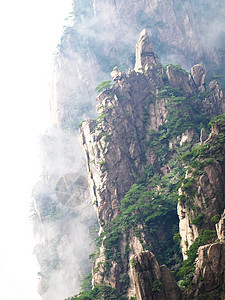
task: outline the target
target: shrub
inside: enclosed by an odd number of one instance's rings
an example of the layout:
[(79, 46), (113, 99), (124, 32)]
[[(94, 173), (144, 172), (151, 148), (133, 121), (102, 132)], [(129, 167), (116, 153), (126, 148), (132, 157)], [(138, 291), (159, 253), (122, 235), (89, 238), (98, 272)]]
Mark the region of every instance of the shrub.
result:
[(95, 89), (97, 92), (102, 92), (102, 91), (110, 89), (113, 85), (111, 82), (111, 80), (106, 80), (108, 81), (104, 81), (98, 84)]

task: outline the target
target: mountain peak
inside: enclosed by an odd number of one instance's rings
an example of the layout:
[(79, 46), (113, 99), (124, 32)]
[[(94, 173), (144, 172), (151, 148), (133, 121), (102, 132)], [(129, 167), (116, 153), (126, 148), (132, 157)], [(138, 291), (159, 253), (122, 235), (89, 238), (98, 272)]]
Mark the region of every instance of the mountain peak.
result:
[(140, 35), (139, 41), (138, 42), (136, 46), (136, 54), (135, 71), (137, 72), (141, 72), (145, 71), (149, 68), (155, 68), (158, 64), (158, 60), (157, 55), (154, 51), (153, 46), (149, 37), (148, 33), (146, 29), (143, 29)]

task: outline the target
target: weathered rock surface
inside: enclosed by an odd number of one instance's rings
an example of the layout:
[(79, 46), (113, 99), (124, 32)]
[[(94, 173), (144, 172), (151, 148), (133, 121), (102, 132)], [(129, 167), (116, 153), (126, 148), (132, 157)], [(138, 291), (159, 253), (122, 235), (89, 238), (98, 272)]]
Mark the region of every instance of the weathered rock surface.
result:
[[(199, 66), (193, 68), (191, 77), (178, 67), (168, 66), (166, 74), (162, 65), (154, 65), (153, 56), (142, 57), (142, 49), (153, 50), (144, 30), (137, 45), (139, 55), (136, 61), (136, 67), (141, 65), (144, 70), (129, 71), (128, 75), (115, 68), (111, 75), (116, 83), (115, 87), (104, 91), (97, 97), (98, 103), (97, 108), (99, 115), (98, 119), (83, 122), (80, 131), (80, 140), (86, 154), (89, 183), (91, 190), (92, 200), (96, 210), (102, 231), (106, 224), (113, 221), (119, 215), (121, 201), (136, 179), (137, 169), (140, 175), (144, 171), (143, 159), (148, 164), (157, 165), (157, 158), (154, 152), (145, 145), (151, 138), (150, 131), (159, 129), (159, 126), (165, 123), (168, 112), (167, 107), (167, 98), (159, 95), (164, 85), (165, 75), (172, 89), (179, 89), (188, 97), (196, 95), (199, 91), (203, 91), (204, 83), (204, 70)], [(215, 225), (211, 218), (224, 210), (224, 176), (222, 167), (216, 159), (212, 159), (204, 168), (204, 171), (193, 186), (193, 206), (198, 208), (208, 222), (204, 229), (214, 230)], [(132, 270), (127, 267), (127, 261), (123, 260), (127, 242), (132, 241), (129, 256), (138, 254), (142, 247), (139, 237), (135, 239), (133, 232), (127, 232), (121, 239), (120, 249), (122, 260), (120, 264), (113, 261), (109, 272), (105, 275), (104, 268), (104, 248), (102, 248), (100, 256), (94, 264), (95, 271), (93, 275), (94, 284), (104, 283), (110, 284), (120, 290), (124, 287), (119, 280), (119, 275), (126, 270), (130, 279), (128, 291), (129, 296), (134, 296), (134, 281), (131, 276)], [(186, 259), (186, 251), (200, 234), (198, 226), (192, 222), (196, 211), (181, 201), (178, 205), (178, 214), (180, 218), (180, 224), (181, 244), (184, 257)], [(212, 90), (210, 96), (204, 100), (204, 107), (214, 115), (218, 110), (223, 111), (224, 98), (221, 94)], [(180, 136), (176, 138), (180, 146), (193, 142), (200, 137), (194, 128), (186, 131)], [(143, 288), (143, 292), (137, 291), (139, 299), (149, 299), (139, 297), (150, 297), (151, 289), (140, 284)], [(166, 290), (166, 285), (159, 297), (175, 297), (170, 295), (174, 293), (173, 288)], [(152, 237), (143, 232), (143, 241), (152, 247), (154, 243)], [(161, 267), (162, 273), (166, 276), (168, 281), (174, 281), (168, 275), (166, 267)], [(169, 170), (168, 166), (162, 166), (161, 171), (164, 176)], [(213, 140), (213, 135), (210, 140), (205, 140), (205, 144)], [(191, 173), (186, 175), (187, 179), (191, 177)], [(162, 228), (158, 228), (158, 232), (162, 233)], [(214, 105), (220, 105), (220, 108), (215, 108)], [(148, 117), (147, 123), (144, 116)], [(217, 86), (216, 90), (221, 89)]]
[[(61, 41), (55, 62), (55, 69), (53, 75), (51, 109), (54, 122), (62, 127), (68, 127), (68, 123), (77, 120), (76, 127), (82, 119), (93, 117), (95, 112), (93, 108), (95, 97), (94, 89), (98, 82), (107, 76), (110, 71), (105, 69), (110, 66), (112, 70), (115, 65), (124, 65), (133, 68), (133, 60), (124, 57), (124, 53), (132, 53), (139, 33), (143, 28), (147, 28), (151, 37), (158, 49), (161, 60), (166, 63), (179, 64), (188, 69), (197, 62), (199, 66), (192, 70), (193, 83), (200, 85), (198, 91), (204, 91), (204, 74), (196, 76), (195, 71), (200, 70), (202, 65), (207, 64), (207, 71), (214, 68), (220, 69), (218, 75), (222, 72), (224, 64), (223, 46), (221, 39), (220, 21), (223, 25), (224, 6), (216, 0), (196, 3), (192, 0), (187, 1), (181, 6), (179, 2), (162, 0), (150, 1), (141, 0), (137, 2), (133, 0), (112, 1), (108, 0), (88, 0), (82, 1), (74, 0), (74, 22), (66, 28)], [(151, 60), (151, 64), (155, 65), (157, 60), (150, 47), (147, 51), (152, 56), (143, 56), (142, 61)], [(137, 68), (143, 68), (139, 64)], [(116, 62), (111, 65), (111, 61)]]
[[(224, 193), (224, 172), (222, 167), (220, 163), (216, 160), (212, 159), (209, 164), (205, 167), (202, 175), (194, 182), (190, 188), (194, 191), (194, 196), (192, 193), (191, 200), (193, 202), (178, 202), (177, 210), (180, 221), (179, 223), (179, 227), (181, 238), (181, 243), (182, 251), (184, 259), (187, 258), (186, 252), (190, 247), (195, 240), (203, 230), (214, 230), (215, 226), (211, 219), (216, 215), (220, 215), (224, 208), (224, 200), (225, 202)], [(195, 225), (193, 219), (202, 213), (202, 220), (197, 223), (199, 226)], [(188, 174), (187, 179), (195, 178), (192, 174)], [(204, 143), (210, 144), (213, 140), (208, 140)], [(197, 208), (197, 212), (195, 211)]]
[(170, 85), (174, 88), (178, 88), (184, 91), (186, 96), (190, 96), (196, 93), (195, 88), (193, 88), (188, 77), (187, 76), (184, 71), (180, 70), (176, 70), (173, 66), (168, 66), (167, 69), (167, 74)]
[(158, 61), (157, 54), (154, 52), (153, 47), (146, 29), (142, 29), (144, 30), (141, 32), (140, 38), (137, 44), (136, 49), (136, 56), (135, 71), (137, 72), (141, 72), (145, 71), (149, 68), (156, 68), (158, 63)]
[(198, 251), (198, 258), (196, 266), (196, 270), (194, 276), (193, 282), (194, 290), (191, 294), (195, 299), (224, 299), (225, 294), (223, 289), (221, 288), (225, 283), (225, 243), (214, 243), (216, 244), (211, 244), (200, 247)]
[(221, 242), (225, 242), (225, 210), (224, 212), (221, 216), (220, 220), (216, 225), (217, 234), (218, 238)]
[[(91, 120), (83, 123), (80, 129), (80, 135), (81, 143), (86, 153), (90, 188), (93, 202), (98, 215), (99, 223), (102, 228), (107, 224), (116, 218), (119, 213), (121, 201), (136, 179), (136, 172), (144, 172), (143, 160), (146, 159), (147, 164), (152, 164), (156, 163), (156, 156), (150, 149), (146, 149), (145, 144), (149, 139), (149, 130), (158, 130), (159, 126), (163, 124), (167, 115), (166, 102), (164, 98), (155, 98), (158, 86), (163, 85), (161, 77), (155, 76), (155, 70), (148, 67), (146, 73), (132, 71), (127, 75), (114, 68), (112, 75), (116, 83), (115, 87), (100, 94), (97, 99), (99, 101), (97, 108), (99, 115), (97, 121)], [(119, 275), (121, 271), (126, 269), (126, 263), (125, 258), (120, 266), (114, 261), (109, 275), (101, 276), (104, 272), (101, 266), (104, 262), (104, 248), (94, 265), (95, 268), (99, 265), (98, 271), (93, 274), (94, 282), (96, 284), (104, 282), (113, 286), (119, 289), (122, 287), (119, 281)], [(121, 244), (121, 255), (123, 259), (127, 243), (127, 238), (130, 245), (130, 256), (137, 253), (143, 249), (139, 239), (132, 232), (128, 232), (122, 239)], [(142, 39), (137, 44), (144, 48), (148, 49), (149, 38), (146, 38), (144, 42)], [(130, 285), (128, 289), (128, 295), (134, 296), (134, 288), (132, 280), (130, 280)], [(145, 119), (145, 114), (149, 116), (148, 123)], [(131, 279), (131, 271), (127, 270), (128, 274)], [(145, 60), (144, 64), (147, 66), (148, 62)], [(162, 72), (162, 67), (159, 67), (159, 71)], [(142, 240), (146, 240), (145, 236)]]
[(203, 128), (201, 129), (200, 140), (201, 145), (208, 137), (208, 136), (205, 129)]
[(196, 86), (198, 91), (201, 92), (205, 91), (205, 71), (201, 66), (197, 64), (191, 68), (191, 76)]
[(225, 96), (222, 89), (216, 80), (214, 80), (210, 82), (209, 85), (208, 97), (206, 97), (203, 101), (203, 107), (209, 117), (212, 118), (225, 112)]
[[(184, 66), (192, 66), (197, 60), (198, 64), (191, 69), (191, 74), (188, 78), (184, 72), (168, 67), (167, 72), (169, 82), (172, 87), (183, 89), (188, 97), (205, 90), (205, 75), (203, 66), (205, 61), (207, 72), (216, 65), (219, 71), (213, 71), (215, 75), (220, 74), (224, 67), (224, 47), (221, 37), (225, 6), (222, 1), (197, 1), (189, 0), (182, 4), (178, 1), (166, 0), (147, 1), (125, 0), (96, 0), (82, 1), (74, 0), (74, 11), (79, 11), (79, 15), (74, 17), (75, 21), (73, 25), (66, 28), (55, 63), (55, 71), (53, 76), (51, 108), (54, 123), (61, 127), (76, 130), (80, 121), (94, 116), (95, 112), (93, 108), (95, 99), (94, 87), (108, 74), (109, 58), (117, 62), (111, 67), (123, 65), (133, 67), (131, 60), (121, 60), (121, 53), (127, 53), (134, 45), (139, 31), (146, 26), (164, 62), (170, 62)], [(105, 91), (100, 98), (99, 112), (103, 114), (107, 111), (108, 115), (98, 121), (105, 120), (101, 122), (90, 121), (83, 125), (82, 141), (87, 152), (89, 179), (92, 195), (92, 199), (99, 217), (101, 226), (116, 216), (119, 210), (120, 200), (135, 180), (134, 172), (139, 168), (141, 173), (143, 167), (140, 163), (143, 152), (142, 144), (150, 138), (144, 133), (149, 130), (157, 130), (165, 121), (167, 114), (167, 104), (165, 98), (158, 98), (148, 106), (149, 124), (143, 127), (143, 113), (146, 108), (144, 104), (146, 99), (156, 94), (161, 78), (155, 79), (155, 73), (146, 69), (156, 68), (158, 61), (150, 43), (146, 44), (146, 31), (143, 31), (140, 42), (137, 46), (137, 60), (135, 69), (138, 73), (131, 71), (128, 76), (117, 70), (111, 75), (118, 85), (118, 91), (125, 95), (126, 101), (116, 94), (112, 97)], [(86, 182), (84, 189), (84, 194), (80, 194), (82, 184), (76, 185), (72, 174), (76, 171), (70, 170), (59, 176), (56, 192), (53, 188), (54, 196), (58, 196), (58, 204), (70, 209), (82, 204), (87, 195)], [(213, 213), (221, 208), (221, 201), (217, 204), (217, 189), (220, 183), (216, 178), (221, 172), (221, 167), (214, 161), (201, 178), (200, 194), (203, 200), (202, 207), (207, 217), (211, 217), (210, 208), (214, 209)], [(211, 118), (225, 111), (224, 95), (217, 81), (212, 81), (209, 86), (209, 95), (202, 102), (202, 108)], [(45, 245), (49, 250), (51, 258), (47, 264), (55, 263), (53, 249), (49, 245), (58, 239), (45, 237), (52, 234), (51, 228), (43, 226), (42, 221), (46, 216), (38, 205), (36, 212), (40, 225), (39, 234), (40, 244)], [(197, 236), (197, 230), (191, 222), (190, 212), (187, 207), (181, 206), (180, 215), (185, 222), (183, 241), (190, 245)], [(57, 258), (66, 261), (67, 237), (63, 234), (59, 243)], [(145, 157), (147, 164), (157, 164), (156, 154), (147, 150)], [(141, 249), (140, 241), (131, 234), (130, 241), (134, 252)], [(116, 266), (112, 266), (112, 275), (108, 282), (114, 286), (118, 285)], [(218, 228), (218, 236), (223, 237), (223, 223), (222, 218)], [(189, 133), (181, 136), (181, 145), (188, 141), (190, 137)], [(75, 259), (75, 263), (70, 265), (70, 274), (74, 274), (73, 266), (83, 263)], [(61, 263), (62, 277), (66, 278), (66, 268)], [(165, 175), (168, 171), (169, 167), (165, 165), (161, 171)], [(41, 290), (46, 292), (46, 282), (44, 278)], [(164, 70), (159, 68), (158, 75), (165, 76)], [(41, 261), (45, 253), (42, 248), (39, 255)], [(218, 134), (220, 128), (214, 127), (214, 133)], [(62, 233), (62, 227), (58, 225), (57, 231)], [(111, 107), (115, 102), (115, 110)], [(46, 177), (51, 177), (47, 171)], [(55, 199), (49, 202), (55, 204)], [(202, 135), (201, 143), (205, 140)], [(219, 199), (222, 198), (219, 190)], [(116, 144), (121, 142), (121, 147)], [(194, 200), (200, 205), (199, 200)], [(170, 149), (173, 150), (173, 142)], [(73, 282), (70, 277), (69, 282)]]
[(136, 255), (132, 256), (130, 261), (133, 279), (134, 280), (137, 300), (160, 300), (171, 299), (178, 300), (181, 296), (181, 292), (176, 283), (176, 282), (168, 268), (164, 265), (160, 267), (154, 255), (149, 251), (144, 251)]
[[(101, 226), (114, 219), (117, 215), (121, 200), (135, 181), (135, 169), (143, 169), (141, 161), (144, 149), (143, 140), (146, 139), (146, 133), (150, 130), (157, 130), (159, 126), (163, 124), (167, 114), (165, 99), (158, 99), (152, 103), (148, 103), (155, 94), (157, 86), (162, 84), (161, 78), (155, 77), (152, 70), (148, 70), (148, 75), (133, 71), (128, 75), (120, 73), (120, 78), (117, 78), (117, 84), (116, 88), (101, 93), (97, 99), (99, 103), (97, 109), (100, 116), (96, 121), (92, 121), (84, 122), (80, 130), (81, 142), (86, 152), (88, 165), (89, 180), (92, 192), (93, 202), (97, 201), (97, 206), (99, 218)], [(149, 151), (146, 155), (147, 162), (153, 164), (155, 160), (154, 154)], [(146, 125), (144, 121), (144, 116), (146, 109), (149, 116), (149, 121)], [(137, 43), (143, 45), (142, 39)], [(149, 38), (144, 41), (149, 44)]]

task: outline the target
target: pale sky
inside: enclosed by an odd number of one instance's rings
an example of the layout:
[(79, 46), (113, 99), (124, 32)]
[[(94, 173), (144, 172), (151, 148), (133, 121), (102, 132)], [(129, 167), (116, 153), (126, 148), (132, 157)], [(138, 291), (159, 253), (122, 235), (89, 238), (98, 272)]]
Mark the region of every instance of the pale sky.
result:
[(6, 0), (0, 2), (0, 172), (1, 176), (0, 201), (0, 300), (35, 300), (40, 298), (36, 291), (38, 266), (33, 252), (34, 244), (32, 233), (32, 226), (28, 218), (30, 213), (31, 193), (32, 188), (38, 180), (41, 172), (39, 159), (38, 136), (46, 130), (50, 124), (49, 101), (49, 85), (52, 68), (53, 54), (60, 39), (65, 22), (64, 20), (72, 9), (72, 0)]

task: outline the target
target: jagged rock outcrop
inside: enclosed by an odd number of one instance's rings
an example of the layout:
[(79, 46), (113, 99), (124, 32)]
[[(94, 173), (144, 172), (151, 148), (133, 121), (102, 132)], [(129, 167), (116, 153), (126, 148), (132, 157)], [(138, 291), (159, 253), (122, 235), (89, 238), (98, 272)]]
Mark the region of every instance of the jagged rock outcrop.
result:
[(191, 68), (191, 76), (195, 85), (200, 93), (205, 91), (205, 70), (198, 64)]
[(185, 91), (185, 95), (189, 96), (194, 94), (196, 93), (194, 88), (192, 86), (190, 80), (187, 76), (183, 70), (177, 70), (172, 66), (168, 66), (167, 68), (167, 72), (168, 80), (170, 84), (173, 88), (179, 88)]
[[(213, 160), (211, 164), (204, 169), (204, 174), (200, 176), (199, 181), (196, 185), (197, 189), (194, 188), (198, 195), (199, 196), (193, 196), (193, 204), (183, 205), (180, 201), (178, 204), (178, 213), (180, 220), (179, 224), (181, 237), (181, 244), (184, 257), (186, 259), (186, 252), (195, 240), (199, 235), (198, 226), (194, 224), (194, 220), (196, 215), (202, 214), (202, 220), (199, 220), (198, 225), (203, 222), (203, 218), (209, 222), (203, 227), (206, 229), (214, 229), (214, 224), (213, 226), (212, 221), (210, 225), (210, 219), (221, 212), (224, 206), (224, 173), (221, 166), (217, 161)], [(197, 213), (190, 207), (195, 207), (198, 211)], [(189, 179), (193, 178), (193, 175), (186, 178)]]
[[(150, 150), (146, 150), (144, 144), (144, 140), (147, 142), (149, 138), (148, 130), (158, 130), (159, 126), (163, 124), (167, 115), (166, 102), (165, 98), (154, 99), (158, 86), (163, 84), (162, 79), (155, 76), (153, 69), (147, 68), (147, 74), (143, 74), (139, 72), (132, 71), (127, 75), (116, 70), (112, 74), (117, 83), (116, 88), (105, 91), (99, 95), (97, 109), (99, 113), (99, 117), (96, 121), (92, 120), (83, 123), (80, 132), (81, 142), (85, 150), (88, 164), (89, 183), (91, 191), (93, 202), (97, 211), (99, 222), (102, 228), (117, 217), (120, 211), (121, 201), (136, 179), (136, 169), (143, 173), (143, 159), (146, 159), (148, 164), (152, 164), (156, 163), (156, 155)], [(125, 259), (121, 266), (113, 262), (108, 276), (101, 277), (104, 272), (100, 266), (99, 271), (93, 274), (95, 284), (104, 282), (118, 288), (121, 286), (119, 282), (119, 275), (125, 267)], [(138, 238), (135, 245), (132, 241), (136, 238), (128, 233), (122, 237), (123, 243), (127, 244), (127, 239), (131, 241), (131, 251), (129, 256), (140, 251), (140, 242)], [(102, 253), (95, 263), (95, 267), (104, 263), (104, 249), (101, 249)], [(133, 295), (132, 281), (129, 290), (130, 295)], [(139, 42), (143, 48), (149, 48), (143, 45), (142, 38)], [(145, 114), (150, 116), (148, 122), (145, 121)], [(124, 252), (122, 244), (120, 252)], [(148, 37), (144, 42), (149, 43)], [(131, 277), (130, 271), (127, 270), (130, 277)]]
[[(195, 158), (199, 165), (191, 164), (192, 168), (189, 175), (192, 179), (192, 183), (188, 190), (197, 188), (197, 194), (192, 196), (193, 201), (188, 203), (187, 199), (178, 204), (178, 208), (186, 205), (187, 210), (184, 219), (190, 224), (186, 228), (186, 235), (188, 230), (192, 232), (192, 239), (189, 245), (186, 244), (186, 250), (189, 249), (187, 254), (192, 255), (197, 249), (189, 246), (197, 242), (199, 246), (196, 258), (193, 278), (189, 289), (184, 295), (184, 299), (225, 299), (224, 287), (225, 279), (225, 263), (224, 259), (225, 255), (224, 232), (224, 156), (224, 136), (225, 132), (224, 121), (224, 115), (217, 117), (211, 121), (212, 128), (212, 132), (209, 137), (197, 150), (192, 150), (196, 152)], [(201, 164), (201, 175), (196, 179), (196, 170)], [(184, 238), (184, 232), (180, 231), (181, 237), (181, 242)], [(193, 236), (193, 229), (194, 225), (197, 236)], [(191, 193), (183, 190), (189, 198)], [(182, 220), (180, 220), (180, 226), (182, 227)], [(197, 216), (195, 210), (199, 210)]]
[[(53, 76), (51, 107), (54, 123), (61, 128), (77, 132), (79, 121), (95, 116), (94, 104), (95, 100), (94, 88), (117, 64), (119, 69), (114, 69), (112, 77), (116, 84), (115, 93), (111, 96), (111, 90), (103, 92), (99, 97), (99, 111), (100, 117), (97, 121), (89, 121), (82, 126), (82, 142), (85, 148), (88, 162), (89, 182), (91, 188), (92, 198), (102, 228), (119, 214), (120, 203), (125, 194), (136, 180), (137, 171), (142, 175), (146, 165), (157, 167), (163, 176), (168, 175), (172, 168), (162, 147), (160, 163), (157, 151), (145, 147), (147, 143), (151, 144), (153, 137), (149, 132), (153, 130), (157, 132), (160, 126), (164, 124), (168, 114), (168, 95), (172, 90), (162, 93), (163, 86), (182, 90), (187, 97), (196, 95), (200, 92), (205, 92), (201, 107), (192, 100), (186, 114), (192, 116), (193, 112), (204, 113), (211, 118), (225, 111), (224, 93), (216, 80), (209, 83), (209, 92), (205, 88), (205, 68), (208, 75), (219, 75), (224, 73), (224, 48), (221, 29), (223, 24), (224, 6), (222, 2), (216, 0), (196, 3), (192, 0), (185, 1), (184, 5), (175, 1), (158, 0), (154, 1), (112, 0), (74, 0), (72, 25), (66, 26), (55, 62), (55, 70)], [(64, 206), (73, 211), (77, 205), (82, 205), (88, 193), (84, 182), (76, 185), (73, 177), (77, 170), (76, 166), (53, 178), (48, 174), (50, 168), (44, 173), (51, 188), (49, 202), (59, 207)], [(223, 207), (217, 203), (217, 194), (214, 189), (218, 188), (221, 180), (215, 177), (221, 175), (221, 168), (214, 160), (199, 180), (202, 200), (196, 200), (209, 219), (211, 216), (207, 208), (211, 202), (204, 196), (208, 193), (215, 206), (214, 212)], [(139, 31), (146, 27), (162, 61), (175, 63), (190, 67), (196, 62), (189, 76), (177, 66), (169, 66), (165, 69), (158, 65), (158, 58), (147, 35), (147, 30), (143, 31), (138, 45), (135, 71), (130, 71), (127, 75), (119, 70), (122, 66), (134, 68), (134, 47)], [(180, 218), (185, 221), (185, 235), (191, 238), (181, 239), (188, 242), (188, 246), (183, 242), (183, 253), (200, 233), (196, 225), (192, 223), (189, 208), (182, 206), (180, 210)], [(188, 129), (169, 140), (170, 150), (174, 153), (177, 146), (185, 147), (187, 141), (194, 145), (194, 141), (199, 135), (199, 131)], [(122, 268), (114, 262), (109, 277), (104, 280), (116, 287), (123, 288), (118, 278)], [(67, 238), (64, 234), (59, 245), (54, 244), (50, 252), (57, 252), (62, 261), (66, 259)], [(130, 232), (128, 245), (133, 246), (131, 253), (139, 253), (142, 246), (139, 238)], [(43, 229), (40, 221), (40, 244), (47, 248), (52, 241), (47, 241), (45, 233), (49, 231)], [(127, 238), (124, 234), (121, 248), (123, 262), (125, 257)], [(44, 220), (47, 215), (36, 206), (36, 214), (39, 220)], [(183, 115), (185, 105), (178, 103), (173, 112), (180, 110)], [(153, 242), (145, 233), (142, 239), (147, 240), (150, 247)], [(161, 141), (164, 141), (168, 132), (163, 128)], [(167, 236), (161, 227), (157, 235)], [(201, 134), (201, 144), (205, 142), (205, 134)], [(104, 249), (102, 250), (100, 262), (104, 260)], [(62, 228), (58, 225), (57, 232), (63, 232)], [(54, 264), (54, 254), (49, 261)], [(83, 155), (77, 154), (78, 159), (82, 159)], [(38, 257), (44, 257), (43, 250)], [(45, 292), (47, 279), (43, 285)], [(40, 203), (47, 203), (40, 198)], [(209, 227), (214, 225), (210, 220)], [(68, 157), (64, 152), (61, 156)], [(62, 263), (59, 268), (65, 268)], [(83, 187), (84, 194), (80, 194)], [(79, 199), (78, 203), (73, 199)], [(55, 249), (60, 249), (58, 253)], [(94, 276), (98, 277), (98, 272)]]
[(193, 300), (194, 299), (224, 299), (225, 295), (223, 288), (225, 281), (225, 243), (215, 243), (200, 247), (198, 251), (198, 258), (196, 266), (196, 269), (193, 280), (193, 287), (189, 297), (191, 296)]
[[(189, 68), (197, 62), (199, 66), (191, 71), (194, 82), (201, 81), (199, 91), (203, 91), (204, 85), (204, 75), (195, 77), (195, 70), (206, 64), (207, 71), (216, 75), (223, 74), (224, 56), (224, 48), (221, 39), (222, 32), (220, 22), (223, 24), (224, 7), (216, 0), (205, 3), (198, 2), (197, 4), (191, 0), (186, 1), (182, 7), (179, 2), (169, 1), (147, 1), (142, 0), (138, 2), (131, 0), (112, 1), (108, 0), (87, 0), (83, 1), (73, 0), (73, 14), (69, 25), (65, 28), (55, 61), (55, 68), (53, 76), (51, 107), (54, 122), (64, 128), (76, 128), (82, 119), (93, 117), (95, 112), (93, 107), (95, 98), (94, 89), (98, 81), (103, 80), (116, 64), (119, 68), (123, 66), (134, 68), (134, 47), (139, 33), (143, 28), (147, 28), (163, 62), (171, 62)], [(157, 65), (157, 58), (149, 43), (146, 53), (152, 53), (142, 57), (142, 64), (147, 59), (153, 65)], [(134, 69), (142, 68), (141, 64)], [(215, 72), (215, 66), (219, 70)], [(129, 59), (126, 57), (129, 52)], [(139, 61), (141, 63), (141, 56)]]
[[(200, 156), (196, 155), (197, 164), (193, 165), (191, 170), (186, 175), (184, 186), (180, 188), (180, 195), (184, 196), (183, 200), (178, 202), (177, 208), (180, 221), (179, 225), (181, 238), (181, 245), (184, 258), (187, 258), (186, 252), (190, 247), (198, 236), (205, 230), (215, 230), (215, 223), (216, 217), (221, 215), (224, 209), (225, 197), (224, 199), (225, 191), (224, 181), (225, 179), (223, 159), (224, 156), (223, 143), (219, 142), (218, 137), (219, 134), (224, 134), (224, 122), (215, 122), (212, 127), (212, 132), (207, 140), (201, 145), (206, 151), (199, 149)], [(201, 175), (196, 176), (198, 171)], [(186, 183), (187, 188), (184, 187)]]
[(213, 118), (213, 117), (224, 113), (225, 109), (225, 97), (224, 93), (222, 89), (216, 80), (214, 80), (209, 83), (209, 97), (206, 98), (203, 102), (203, 106), (206, 111), (208, 116), (211, 118)]
[(203, 128), (201, 130), (200, 141), (201, 145), (208, 137), (208, 136), (206, 132), (205, 128)]
[[(201, 110), (211, 111), (212, 116), (218, 110), (222, 111), (224, 100), (220, 93), (213, 91), (205, 97), (198, 93), (204, 91), (204, 69), (199, 66), (193, 67), (192, 77), (185, 73), (180, 67), (168, 66), (166, 72), (160, 64), (155, 65), (151, 55), (149, 62), (141, 55), (143, 49), (152, 49), (152, 45), (147, 46), (143, 43), (151, 43), (143, 31), (137, 46), (139, 64), (145, 68), (145, 72), (129, 71), (128, 75), (116, 68), (112, 71), (112, 76), (116, 83), (114, 87), (105, 90), (97, 97), (98, 103), (97, 108), (99, 115), (98, 119), (83, 122), (80, 131), (80, 140), (86, 154), (90, 187), (93, 201), (98, 217), (102, 232), (120, 215), (121, 203), (126, 193), (137, 180), (135, 174), (143, 174), (146, 164), (158, 169), (160, 173), (164, 176), (171, 172), (171, 166), (160, 163), (158, 154), (153, 148), (145, 146), (152, 141), (151, 132), (157, 132), (161, 126), (165, 125), (170, 109), (170, 94), (175, 101), (173, 110), (180, 109), (184, 110), (188, 107), (188, 115), (194, 115), (197, 108), (196, 101), (203, 101), (205, 106)], [(188, 191), (193, 191), (194, 208), (188, 206), (186, 202), (179, 201), (178, 210), (180, 221), (181, 247), (185, 258), (185, 252), (200, 234), (198, 223), (203, 216), (209, 221), (204, 229), (211, 230), (215, 227), (215, 222), (211, 221), (213, 217), (224, 209), (224, 192), (221, 187), (224, 181), (222, 168), (216, 158), (204, 166), (204, 171), (198, 179), (198, 186), (190, 184)], [(120, 263), (112, 259), (110, 267), (106, 272), (105, 267), (107, 263), (104, 246), (101, 247), (100, 255), (95, 262), (93, 275), (94, 285), (102, 283), (109, 284), (121, 291), (124, 287), (119, 278), (125, 272), (129, 277), (128, 296), (134, 296), (134, 280), (131, 275), (132, 270), (127, 267), (127, 260), (123, 254), (130, 241), (134, 240), (135, 234), (131, 230), (121, 233), (119, 246), (117, 250), (121, 252)], [(187, 129), (174, 139), (170, 140), (167, 147), (173, 151), (178, 146), (182, 147), (188, 143), (192, 146), (201, 135), (194, 129)], [(140, 249), (144, 250), (147, 245), (156, 249), (160, 238), (156, 241), (156, 235), (145, 231), (144, 225), (141, 225), (142, 238), (136, 236), (138, 246), (129, 251), (128, 258), (139, 253)], [(165, 228), (160, 224), (157, 229), (162, 239), (166, 239)], [(146, 299), (141, 297), (149, 297), (149, 286), (142, 296), (141, 292), (137, 291), (139, 299)], [(201, 218), (194, 221), (196, 208), (203, 214)], [(192, 181), (190, 170), (186, 175), (185, 181)], [(180, 197), (185, 193), (183, 184), (180, 191)], [(212, 143), (206, 140), (202, 146)], [(178, 101), (184, 101), (185, 98), (188, 104)], [(166, 81), (169, 86), (164, 87)], [(164, 267), (161, 269), (168, 273)], [(178, 96), (173, 95), (178, 91)], [(168, 293), (164, 287), (164, 293)], [(153, 63), (153, 67), (148, 67)], [(219, 102), (219, 107), (215, 108)]]
[(146, 29), (143, 29), (143, 31), (141, 33), (139, 41), (137, 44), (136, 49), (136, 61), (134, 70), (137, 72), (140, 72), (147, 71), (148, 68), (156, 68), (158, 64), (158, 61), (157, 54), (154, 52), (153, 47)]
[[(84, 122), (80, 130), (81, 142), (86, 152), (88, 163), (89, 178), (93, 200), (97, 206), (98, 213), (101, 226), (112, 220), (117, 216), (120, 202), (135, 180), (135, 169), (139, 169), (143, 168), (141, 163), (143, 148), (141, 141), (144, 139), (148, 130), (157, 130), (159, 126), (164, 123), (167, 113), (165, 99), (158, 99), (152, 103), (145, 104), (147, 99), (151, 100), (155, 93), (158, 85), (162, 84), (162, 80), (153, 75), (153, 71), (149, 69), (147, 77), (143, 74), (133, 71), (128, 75), (120, 73), (120, 78), (117, 77), (117, 89), (106, 91), (99, 95), (97, 108), (99, 115), (99, 119)], [(154, 154), (150, 152), (146, 156), (148, 163), (153, 164), (155, 159)], [(144, 114), (149, 113), (149, 124), (144, 124)], [(143, 45), (142, 39), (137, 43)], [(150, 39), (145, 39), (147, 45)], [(111, 212), (107, 211), (110, 206)]]
[(218, 238), (221, 242), (225, 242), (225, 211), (221, 216), (220, 220), (219, 221), (216, 225), (217, 234)]
[(136, 255), (132, 256), (130, 261), (133, 279), (134, 280), (137, 300), (165, 300), (169, 299), (178, 300), (181, 298), (181, 292), (176, 283), (176, 282), (168, 268), (164, 265), (160, 266), (159, 265), (154, 255), (149, 251), (144, 251)]

